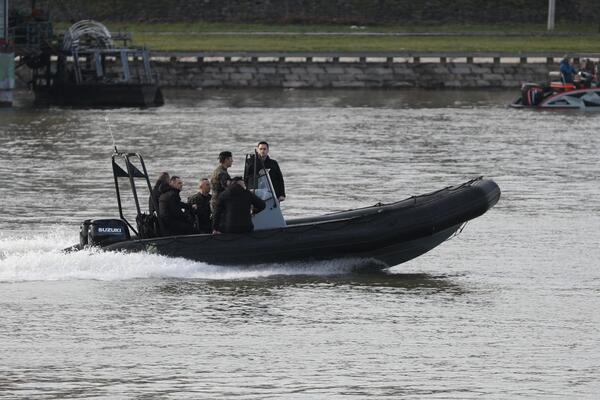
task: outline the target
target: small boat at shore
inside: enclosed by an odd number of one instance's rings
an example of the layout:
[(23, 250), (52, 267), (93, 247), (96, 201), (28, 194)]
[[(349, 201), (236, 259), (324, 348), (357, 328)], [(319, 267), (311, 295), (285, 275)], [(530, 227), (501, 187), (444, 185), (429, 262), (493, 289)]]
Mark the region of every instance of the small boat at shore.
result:
[[(312, 217), (284, 219), (269, 176), (263, 169), (256, 174), (255, 194), (266, 202), (267, 208), (253, 217), (254, 232), (239, 234), (199, 234), (172, 236), (162, 236), (156, 222), (157, 215), (148, 215), (141, 211), (136, 180), (141, 180), (150, 198), (152, 192), (150, 181), (141, 154), (116, 152), (111, 157), (120, 218), (87, 220), (81, 224), (80, 243), (67, 250), (74, 251), (91, 246), (110, 251), (143, 252), (183, 258), (219, 265), (240, 265), (338, 259), (358, 259), (372, 261), (376, 269), (382, 269), (406, 262), (436, 247), (459, 231), (467, 221), (482, 215), (496, 204), (500, 197), (500, 189), (494, 181), (479, 177), (455, 186), (388, 204), (382, 204)], [(124, 216), (121, 185), (121, 179), (127, 180), (136, 206), (136, 227)]]
[[(156, 73), (151, 68), (150, 55), (147, 49), (115, 46), (114, 41), (117, 37), (111, 35), (105, 26), (95, 21), (85, 20), (76, 23), (69, 28), (62, 39), (62, 47), (46, 48), (43, 54), (34, 58), (30, 65), (33, 69), (32, 87), (35, 97), (35, 104), (42, 106), (105, 107), (152, 107), (164, 105), (164, 101)], [(122, 40), (126, 41), (130, 39), (123, 35)]]
[(513, 108), (523, 108), (557, 110), (566, 110), (571, 109), (575, 110), (596, 111), (600, 111), (600, 87), (597, 87), (595, 83), (591, 81), (591, 76), (582, 75), (578, 83), (565, 83), (558, 81), (547, 84), (523, 83), (521, 87), (521, 95), (509, 106)]

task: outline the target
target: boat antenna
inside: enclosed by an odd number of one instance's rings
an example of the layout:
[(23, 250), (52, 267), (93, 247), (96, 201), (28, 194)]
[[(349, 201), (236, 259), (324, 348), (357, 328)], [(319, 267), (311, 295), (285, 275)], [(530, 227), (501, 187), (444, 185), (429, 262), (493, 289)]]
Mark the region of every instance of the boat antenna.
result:
[(118, 151), (115, 139), (113, 134), (112, 131), (111, 125), (107, 115), (105, 114), (104, 116), (106, 123), (108, 127), (108, 130), (112, 139), (112, 143), (114, 148), (115, 153), (118, 153)]

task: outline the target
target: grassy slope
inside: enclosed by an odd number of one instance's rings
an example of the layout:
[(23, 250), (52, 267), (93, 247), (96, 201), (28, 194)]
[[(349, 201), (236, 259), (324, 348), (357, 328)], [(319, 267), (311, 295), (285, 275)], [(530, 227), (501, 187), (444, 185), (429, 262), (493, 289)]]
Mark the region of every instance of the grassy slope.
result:
[[(380, 51), (454, 51), (527, 52), (541, 51), (573, 53), (582, 52), (598, 52), (598, 25), (586, 25), (578, 26), (578, 34), (563, 36), (533, 36), (525, 32), (540, 33), (545, 32), (545, 25), (485, 25), (389, 26), (352, 28), (348, 26), (316, 25), (276, 25), (242, 24), (192, 23), (164, 24), (108, 23), (108, 28), (112, 31), (127, 31), (133, 33), (134, 45), (144, 45), (153, 50), (174, 51), (220, 51)], [(304, 33), (307, 32), (353, 33), (360, 32), (451, 32), (522, 33), (522, 36), (510, 36), (414, 37), (372, 36), (316, 36), (288, 35), (290, 33)], [(247, 32), (281, 32), (287, 35), (247, 35)], [(568, 32), (572, 25), (558, 24), (557, 32)], [(238, 31), (239, 35), (219, 34)], [(67, 27), (58, 25), (57, 31), (63, 30)]]
[(543, 51), (575, 53), (580, 52), (597, 52), (596, 37), (462, 37), (337, 37), (265, 36), (245, 36), (241, 35), (229, 36), (159, 36), (145, 33), (134, 35), (134, 44), (143, 45), (153, 50), (206, 51), (364, 51), (460, 51), (521, 52)]

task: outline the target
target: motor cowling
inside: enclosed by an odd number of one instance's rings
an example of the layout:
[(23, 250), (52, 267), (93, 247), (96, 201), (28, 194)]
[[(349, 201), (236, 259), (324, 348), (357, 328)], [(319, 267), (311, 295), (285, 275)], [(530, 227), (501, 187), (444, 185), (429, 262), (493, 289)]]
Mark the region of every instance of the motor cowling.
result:
[(526, 106), (534, 106), (540, 104), (544, 97), (544, 89), (541, 85), (537, 84), (529, 83), (525, 83), (521, 86), (522, 104)]
[(98, 219), (96, 220), (87, 220), (82, 223), (82, 232), (80, 235), (80, 240), (82, 240), (84, 225), (88, 222), (87, 233), (87, 245), (94, 246), (106, 246), (115, 243), (130, 240), (130, 235), (129, 230), (125, 222), (119, 219)]

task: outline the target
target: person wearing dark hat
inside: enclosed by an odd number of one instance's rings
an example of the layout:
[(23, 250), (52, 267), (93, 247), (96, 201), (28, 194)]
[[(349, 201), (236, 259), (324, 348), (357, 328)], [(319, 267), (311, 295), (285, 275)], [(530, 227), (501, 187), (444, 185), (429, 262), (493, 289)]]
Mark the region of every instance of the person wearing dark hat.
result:
[(227, 170), (231, 167), (233, 163), (233, 159), (231, 151), (224, 151), (219, 154), (219, 164), (212, 174), (210, 181), (212, 188), (211, 208), (214, 215), (220, 194), (226, 189), (231, 178)]
[(234, 177), (229, 186), (220, 196), (213, 218), (213, 233), (217, 234), (222, 233), (244, 233), (253, 231), (254, 227), (252, 222), (251, 215), (258, 213), (265, 209), (266, 203), (261, 199), (247, 189), (242, 177)]
[[(256, 154), (258, 154), (257, 169), (259, 171), (264, 168), (268, 171), (276, 196), (280, 202), (285, 200), (286, 196), (285, 191), (285, 186), (283, 176), (277, 161), (269, 157), (269, 145), (265, 140), (258, 143), (256, 150)], [(255, 164), (254, 156), (250, 156), (247, 160), (245, 168), (245, 174), (244, 179), (246, 184), (251, 188), (252, 188), (254, 177), (254, 162)]]
[(160, 195), (161, 195), (163, 186), (168, 186), (169, 184), (170, 177), (168, 172), (162, 172), (157, 179), (151, 193), (152, 193), (149, 199), (149, 214), (153, 214), (156, 211), (158, 211), (158, 203)]

